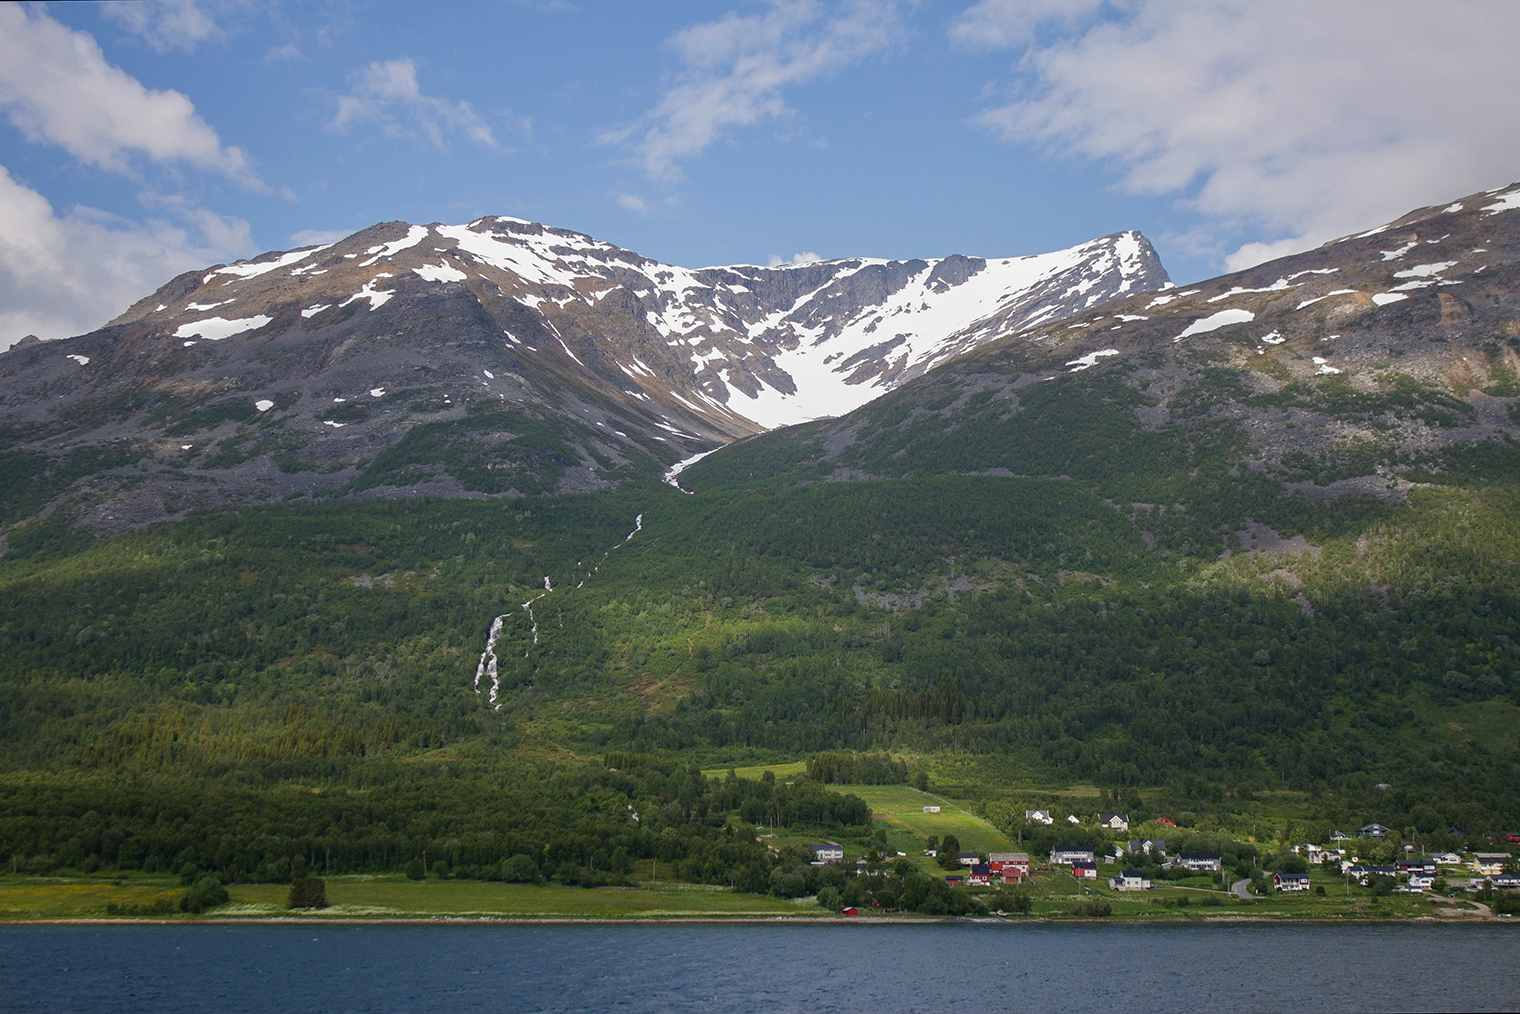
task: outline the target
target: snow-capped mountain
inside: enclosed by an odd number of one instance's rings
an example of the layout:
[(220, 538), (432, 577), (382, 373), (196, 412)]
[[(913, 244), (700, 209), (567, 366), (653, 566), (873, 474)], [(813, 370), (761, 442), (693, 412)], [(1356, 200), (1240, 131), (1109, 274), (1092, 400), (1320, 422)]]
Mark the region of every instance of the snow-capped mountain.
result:
[(493, 217), (462, 225), (383, 224), (333, 246), (273, 254), (204, 272), (196, 284), (154, 294), (113, 323), (158, 322), (182, 340), (217, 340), (266, 328), (280, 312), (298, 306), (302, 318), (317, 323), (356, 303), (379, 312), (392, 300), (433, 287), (470, 294), (500, 324), (506, 345), (563, 356), (633, 395), (704, 417), (719, 430), (738, 433), (849, 411), (938, 363), (999, 335), (1076, 313), (1113, 298), (1165, 288), (1171, 284), (1152, 247), (1138, 232), (1119, 233), (1055, 253), (997, 260), (962, 256), (904, 261), (857, 258), (768, 267), (742, 265), (697, 269), (664, 264), (584, 235), (511, 218)]
[(1082, 311), (1106, 300), (1170, 286), (1150, 243), (1136, 233), (1120, 233), (1052, 254), (1010, 259), (838, 260), (772, 267), (742, 265), (695, 269), (668, 265), (581, 234), (515, 219), (487, 217), (465, 225), (383, 223), (330, 245), (268, 254), (179, 276), (97, 332), (57, 342), (23, 341), (0, 357), (0, 453), (21, 454), (43, 480), (0, 495), (0, 520), (90, 487), (89, 523), (108, 528), (139, 524), (195, 506), (310, 494), (480, 496), (595, 490), (631, 478), (656, 476), (672, 463), (757, 431), (856, 408), (910, 378), (996, 337)]

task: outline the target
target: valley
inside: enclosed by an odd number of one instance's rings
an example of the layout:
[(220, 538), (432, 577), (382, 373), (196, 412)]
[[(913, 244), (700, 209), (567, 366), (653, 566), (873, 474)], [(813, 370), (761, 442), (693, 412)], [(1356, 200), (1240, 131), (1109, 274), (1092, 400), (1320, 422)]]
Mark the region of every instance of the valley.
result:
[[(506, 219), (458, 227), (383, 225), (336, 245), (196, 274), (95, 334), (0, 355), (0, 401), (7, 415), (4, 554), (0, 559), (0, 846), (15, 886), (157, 876), (171, 893), (214, 874), (241, 905), (267, 905), (292, 878), (323, 874), (357, 911), (570, 915), (578, 904), (612, 918), (661, 911), (646, 882), (693, 884), (710, 914), (793, 913), (826, 888), (837, 902), (924, 914), (977, 915), (1009, 898), (948, 886), (924, 847), (948, 833), (980, 853), (1119, 841), (1095, 826), (1098, 812), (1123, 811), (1138, 835), (1223, 853), (1246, 884), (1294, 865), (1299, 847), (1377, 822), (1393, 837), (1351, 843), (1356, 854), (1504, 850), (1520, 822), (1520, 587), (1518, 192), (1512, 187), (1420, 211), (1375, 231), (1179, 291), (1116, 245), (1039, 262), (1043, 289), (998, 263), (846, 261), (768, 269), (704, 269), (655, 291), (661, 267), (606, 244)], [(840, 340), (878, 311), (942, 281), (949, 294), (1001, 269), (1023, 295), (1018, 314), (977, 313), (943, 342), (880, 353), (855, 387), (880, 393), (831, 414), (769, 431), (731, 369), (723, 392), (674, 345), (636, 355), (665, 379), (601, 368), (631, 348), (588, 316), (629, 297), (657, 318), (698, 282), (714, 295), (696, 350), (724, 348), (779, 300), (793, 309), (743, 352), (756, 384), (781, 392), (812, 327)], [(1337, 898), (1217, 901), (1267, 913), (1348, 918), (1427, 912), (1429, 901), (1347, 886)], [(223, 337), (176, 337), (211, 279), (271, 322)], [(1154, 895), (1108, 899), (1114, 915), (1195, 917), (1180, 899), (1214, 887), (1158, 881)], [(1051, 874), (1024, 886), (1035, 916), (1070, 917), (1083, 893)], [(320, 316), (383, 265), (397, 291), (340, 321)], [(834, 325), (797, 290), (855, 301)], [(810, 864), (818, 840), (840, 842), (847, 870)], [(1025, 822), (1038, 807), (1079, 817), (1056, 831)], [(561, 263), (564, 276), (532, 276), (523, 251)], [(454, 892), (456, 901), (376, 901), (423, 890)], [(1092, 303), (1050, 302), (1074, 286)], [(111, 364), (109, 381), (77, 379)]]

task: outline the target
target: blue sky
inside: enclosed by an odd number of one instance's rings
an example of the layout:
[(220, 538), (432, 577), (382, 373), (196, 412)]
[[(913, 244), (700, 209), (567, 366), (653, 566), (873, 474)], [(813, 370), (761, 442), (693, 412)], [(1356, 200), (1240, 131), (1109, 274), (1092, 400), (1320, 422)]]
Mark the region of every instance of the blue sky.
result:
[(1520, 4), (1256, 3), (1012, 0), (699, 3), (451, 3), (151, 0), (135, 3), (0, 6), (0, 348), (31, 332), (56, 338), (98, 325), (181, 270), (346, 234), (382, 220), (461, 222), (503, 213), (579, 230), (665, 261), (692, 266), (801, 257), (1007, 255), (1045, 252), (1132, 227), (1152, 238), (1175, 280), (1185, 283), (1378, 224), (1407, 210), (1520, 179), (1520, 71), (1511, 54)]

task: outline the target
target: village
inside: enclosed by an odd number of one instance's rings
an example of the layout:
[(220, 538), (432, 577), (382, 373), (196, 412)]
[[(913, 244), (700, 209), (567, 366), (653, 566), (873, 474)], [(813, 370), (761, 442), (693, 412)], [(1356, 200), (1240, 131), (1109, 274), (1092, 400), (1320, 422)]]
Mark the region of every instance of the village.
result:
[[(1132, 837), (1130, 815), (1118, 812), (1060, 815), (1048, 809), (1025, 809), (1023, 823), (1008, 835), (945, 798), (922, 802), (923, 793), (904, 787), (852, 787), (869, 800), (881, 825), (874, 847), (852, 848), (832, 840), (811, 845), (813, 864), (852, 867), (858, 873), (925, 874), (972, 893), (998, 915), (1010, 915), (1010, 897), (1025, 915), (1184, 915), (1193, 905), (1209, 909), (1226, 905), (1268, 916), (1399, 915), (1506, 918), (1520, 906), (1520, 869), (1514, 854), (1520, 834), (1489, 835), (1465, 849), (1432, 851), (1375, 821), (1347, 831), (1329, 830), (1322, 842), (1271, 842), (1216, 840), (1211, 848), (1199, 848), (1199, 834), (1162, 816), (1141, 824), (1145, 837)], [(871, 900), (862, 905), (841, 907), (845, 916), (870, 914)], [(1446, 840), (1464, 837), (1450, 828)]]

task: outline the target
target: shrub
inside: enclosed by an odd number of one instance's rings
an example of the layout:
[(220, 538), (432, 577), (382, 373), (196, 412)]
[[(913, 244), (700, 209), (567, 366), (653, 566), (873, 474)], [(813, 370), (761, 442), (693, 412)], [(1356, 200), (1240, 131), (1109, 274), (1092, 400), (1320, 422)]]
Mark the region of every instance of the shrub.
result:
[(501, 868), (501, 879), (508, 882), (519, 883), (535, 881), (539, 872), (532, 858), (525, 854), (516, 854), (502, 861)]
[(288, 907), (292, 909), (319, 909), (328, 907), (325, 889), (325, 881), (319, 877), (305, 877), (293, 880), (288, 894)]
[(228, 893), (223, 886), (219, 876), (211, 873), (197, 880), (180, 900), (181, 911), (197, 914), (207, 909), (226, 904), (229, 899)]

